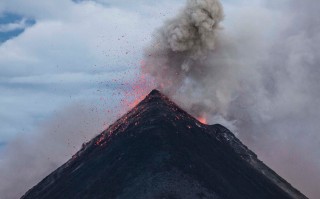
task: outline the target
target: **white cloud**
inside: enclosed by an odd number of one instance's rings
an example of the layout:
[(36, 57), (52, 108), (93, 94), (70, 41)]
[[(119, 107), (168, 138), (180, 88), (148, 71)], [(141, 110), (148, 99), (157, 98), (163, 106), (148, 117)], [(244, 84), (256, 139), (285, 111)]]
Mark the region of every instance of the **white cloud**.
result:
[[(32, 125), (39, 121), (39, 117), (29, 118), (27, 109), (33, 109), (33, 115), (47, 115), (51, 112), (43, 109), (51, 110), (76, 102), (69, 100), (71, 94), (73, 100), (80, 99), (94, 100), (100, 98), (101, 92), (92, 93), (90, 98), (81, 91), (85, 89), (97, 90), (95, 86), (102, 91), (108, 87), (101, 88), (101, 82), (107, 85), (111, 80), (118, 79), (117, 81), (128, 82), (135, 78), (132, 76), (138, 68), (142, 58), (142, 49), (149, 40), (154, 29), (166, 18), (182, 5), (179, 3), (170, 3), (170, 1), (158, 2), (156, 8), (146, 1), (136, 2), (134, 7), (123, 5), (119, 3), (109, 6), (91, 1), (77, 3), (62, 0), (54, 1), (43, 1), (39, 2), (30, 0), (21, 1), (17, 0), (1, 2), (4, 11), (35, 19), (36, 24), (28, 28), (20, 35), (7, 41), (0, 45), (0, 91), (3, 99), (11, 99), (10, 103), (5, 100), (0, 100), (1, 107), (10, 107), (11, 114), (2, 112), (1, 116), (6, 123), (15, 125), (7, 126), (0, 131), (0, 140), (6, 140), (27, 127), (28, 132), (32, 130)], [(38, 98), (47, 98), (50, 96), (53, 102), (48, 105), (46, 101), (38, 102)], [(19, 120), (29, 121), (19, 125)], [(118, 89), (112, 83), (112, 89)], [(21, 96), (24, 100), (19, 99), (20, 94), (25, 96)], [(21, 112), (26, 113), (21, 116)]]
[(22, 19), (22, 20), (16, 23), (2, 24), (0, 26), (0, 32), (8, 32), (16, 30), (22, 30), (26, 28), (28, 26), (27, 21), (26, 19)]
[[(99, 82), (109, 83), (113, 79), (126, 82), (130, 81), (130, 76), (140, 63), (143, 45), (148, 41), (153, 30), (163, 19), (150, 13), (146, 16), (135, 10), (129, 10), (118, 7), (108, 7), (92, 2), (86, 2), (79, 4), (63, 1), (46, 2), (24, 1), (6, 1), (5, 5), (6, 11), (35, 18), (37, 24), (26, 29), (24, 33), (0, 45), (0, 59), (1, 73), (0, 77), (1, 107), (10, 107), (10, 117), (7, 109), (2, 111), (2, 121), (6, 127), (0, 131), (0, 140), (5, 140), (24, 129), (32, 132), (32, 125), (39, 121), (39, 117), (30, 118), (28, 109), (32, 109), (32, 115), (48, 115), (53, 109), (75, 102), (68, 99), (71, 94), (73, 100), (80, 99), (93, 100), (80, 91), (89, 88), (93, 90), (98, 90), (94, 86), (99, 87)], [(51, 103), (47, 105), (47, 101), (38, 101), (39, 98), (51, 98)], [(97, 100), (101, 93), (97, 92), (92, 94)], [(103, 91), (107, 87), (98, 89)], [(165, 6), (159, 9), (165, 10)]]

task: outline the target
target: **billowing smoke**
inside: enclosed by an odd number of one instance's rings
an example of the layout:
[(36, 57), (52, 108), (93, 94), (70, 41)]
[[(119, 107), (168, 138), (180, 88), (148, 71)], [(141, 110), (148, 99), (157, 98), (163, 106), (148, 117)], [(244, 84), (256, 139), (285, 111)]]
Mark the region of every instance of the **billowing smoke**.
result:
[(159, 84), (159, 87), (166, 92), (176, 92), (176, 90), (183, 81), (185, 76), (201, 69), (201, 63), (205, 61), (209, 53), (215, 49), (216, 45), (216, 39), (220, 21), (223, 19), (223, 12), (221, 4), (218, 0), (189, 0), (187, 5), (180, 13), (177, 17), (169, 21), (156, 33), (155, 38), (151, 46), (147, 49), (145, 63), (143, 67), (143, 71), (152, 74), (156, 79)]
[(296, 187), (312, 199), (320, 198), (320, 191), (317, 187), (320, 183), (320, 156), (319, 152), (320, 144), (320, 87), (318, 83), (320, 79), (320, 21), (317, 13), (320, 8), (320, 2), (311, 0), (303, 1), (294, 0), (282, 1), (259, 1), (255, 3), (239, 3), (235, 6), (231, 4), (226, 5), (226, 21), (222, 23), (223, 13), (220, 2), (216, 0), (189, 0), (186, 7), (173, 19), (167, 22), (155, 32), (153, 42), (145, 50), (145, 62), (142, 67), (143, 72), (153, 77), (160, 90), (168, 95), (184, 108), (197, 117), (203, 116), (207, 118), (209, 123), (222, 123), (235, 132), (241, 140), (257, 153), (259, 157)]
[[(233, 88), (236, 84), (235, 78), (232, 76), (234, 72), (231, 68), (233, 67), (232, 63), (226, 63), (229, 55), (220, 47), (221, 43), (228, 45), (223, 35), (223, 30), (220, 24), (224, 17), (222, 5), (219, 0), (188, 0), (187, 5), (174, 19), (168, 21), (155, 33), (153, 43), (146, 49), (145, 56), (145, 62), (142, 67), (142, 71), (153, 76), (159, 89), (166, 94), (178, 100), (182, 106), (198, 117), (203, 116), (209, 113), (221, 113), (225, 112), (226, 107), (231, 100)], [(229, 76), (229, 80), (224, 78)]]

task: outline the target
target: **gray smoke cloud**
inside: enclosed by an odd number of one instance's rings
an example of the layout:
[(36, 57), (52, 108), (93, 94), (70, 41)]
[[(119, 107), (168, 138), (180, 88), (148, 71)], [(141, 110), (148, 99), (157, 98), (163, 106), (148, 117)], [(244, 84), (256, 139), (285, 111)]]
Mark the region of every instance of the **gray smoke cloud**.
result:
[[(156, 78), (159, 83), (159, 87), (167, 92), (174, 90), (173, 87), (176, 88), (176, 83), (181, 84), (184, 76), (192, 72), (189, 71), (195, 70), (194, 67), (198, 67), (198, 63), (205, 61), (209, 52), (214, 50), (216, 45), (216, 35), (219, 29), (219, 24), (223, 17), (223, 11), (220, 2), (216, 0), (189, 0), (186, 7), (173, 19), (169, 21), (156, 33), (154, 41), (146, 53), (145, 64), (143, 68), (143, 72), (150, 73)], [(162, 84), (163, 81), (167, 84)]]
[(173, 19), (167, 22), (155, 33), (153, 41), (145, 50), (145, 62), (141, 70), (153, 77), (158, 88), (175, 100), (181, 106), (196, 117), (203, 116), (207, 118), (209, 123), (221, 123), (236, 133), (240, 139), (252, 149), (268, 165), (309, 197), (313, 199), (320, 198), (320, 191), (317, 187), (320, 183), (320, 133), (320, 85), (320, 45), (320, 20), (318, 13), (320, 2), (309, 0), (305, 1), (291, 0), (279, 2), (275, 1), (259, 1), (259, 3), (240, 3), (235, 6), (228, 6), (225, 23), (220, 23), (223, 18), (223, 10), (219, 1), (213, 0), (189, 0), (186, 7)]

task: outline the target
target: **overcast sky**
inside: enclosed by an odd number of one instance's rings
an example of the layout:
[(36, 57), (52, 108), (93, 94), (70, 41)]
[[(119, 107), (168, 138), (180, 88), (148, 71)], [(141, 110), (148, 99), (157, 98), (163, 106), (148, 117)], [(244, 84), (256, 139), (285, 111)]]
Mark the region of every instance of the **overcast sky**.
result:
[(52, 116), (55, 111), (59, 111), (65, 107), (77, 102), (99, 106), (101, 96), (108, 99), (109, 103), (117, 103), (110, 93), (115, 93), (126, 88), (121, 83), (129, 82), (134, 78), (142, 58), (142, 48), (150, 38), (152, 31), (167, 17), (173, 14), (178, 7), (182, 5), (183, 1), (164, 1), (160, 2), (146, 1), (136, 1), (131, 3), (126, 1), (72, 1), (62, 0), (48, 1), (18, 0), (0, 1), (0, 136), (0, 143), (4, 143), (18, 134), (25, 134), (32, 133), (38, 124)]
[[(143, 58), (143, 50), (150, 42), (153, 33), (167, 19), (177, 14), (178, 10), (184, 6), (186, 0), (139, 0), (133, 1), (121, 0), (0, 0), (0, 162), (8, 171), (8, 176), (0, 176), (0, 195), (7, 194), (5, 198), (11, 198), (22, 193), (68, 159), (82, 144), (104, 128), (124, 111), (121, 103), (127, 96), (139, 75), (139, 68)], [(297, 0), (222, 0), (225, 12), (225, 18), (223, 25), (225, 32), (242, 40), (233, 42), (244, 43), (245, 47), (241, 51), (246, 52), (250, 67), (264, 53), (269, 41), (276, 41), (275, 34), (283, 31), (284, 27), (293, 27), (295, 32), (302, 31), (300, 36), (305, 38), (303, 29), (308, 30), (310, 24), (298, 19), (314, 19), (307, 11), (318, 12), (316, 0), (305, 0), (307, 7), (302, 3), (294, 3), (294, 17), (286, 10)], [(292, 138), (297, 142), (303, 143), (303, 147), (312, 146), (300, 154), (307, 154), (313, 150), (312, 156), (300, 155), (309, 160), (316, 161), (314, 171), (309, 167), (309, 175), (303, 178), (297, 174), (298, 169), (304, 169), (304, 164), (286, 174), (287, 166), (293, 160), (283, 160), (286, 164), (279, 163), (275, 168), (294, 180), (289, 181), (298, 185), (315, 198), (320, 194), (316, 186), (311, 187), (307, 183), (314, 173), (320, 171), (319, 153), (314, 152), (320, 145), (317, 104), (314, 92), (319, 90), (317, 86), (309, 86), (317, 89), (310, 89), (310, 103), (302, 99), (300, 108), (287, 102), (288, 97), (298, 100), (295, 95), (283, 94), (284, 103), (280, 100), (272, 118), (278, 114), (277, 110), (284, 109), (293, 110), (293, 117), (301, 115), (305, 105), (316, 115), (309, 120), (309, 113), (294, 120), (290, 120), (291, 111), (283, 111), (285, 119), (291, 122), (286, 128), (279, 128), (272, 122), (273, 128), (287, 131), (296, 130), (301, 136), (301, 129), (308, 127), (311, 135), (305, 142)], [(319, 46), (305, 51), (304, 47), (312, 46), (312, 41), (307, 44), (303, 43), (287, 47), (286, 51), (299, 49), (292, 53), (292, 60), (300, 53), (312, 58), (311, 54), (315, 56), (312, 70), (308, 71), (317, 77), (308, 81), (311, 85), (318, 85), (318, 77), (315, 72)], [(43, 146), (40, 156), (34, 157), (35, 162), (24, 165), (30, 175), (34, 172), (36, 177), (26, 176), (14, 178), (10, 172), (15, 172), (20, 169), (21, 163), (13, 158), (31, 156)], [(309, 77), (301, 76), (303, 69), (297, 67), (292, 76), (297, 85), (310, 85), (305, 83)], [(296, 90), (289, 89), (292, 82), (279, 84), (287, 91), (296, 94)], [(272, 164), (274, 155), (267, 153), (268, 148), (258, 154), (269, 154), (264, 158)], [(308, 89), (302, 88), (300, 97), (306, 95)], [(29, 138), (43, 142), (42, 144), (30, 142)], [(278, 71), (278, 63), (270, 71)], [(294, 151), (286, 150), (288, 154), (298, 154)], [(302, 121), (305, 125), (298, 125), (296, 121)], [(11, 188), (15, 188), (18, 192), (13, 194)], [(19, 145), (19, 149), (13, 150), (11, 148)], [(318, 178), (314, 177), (314, 182), (320, 182)], [(55, 140), (52, 142), (46, 141), (46, 138)], [(21, 182), (21, 187), (18, 188), (17, 182)], [(279, 125), (286, 122), (278, 120)], [(290, 16), (293, 21), (288, 25)], [(278, 156), (277, 162), (284, 156)], [(260, 104), (262, 108), (270, 107)], [(300, 6), (304, 9), (300, 14)], [(286, 139), (289, 134), (284, 133)], [(306, 24), (307, 28), (300, 24)], [(266, 112), (274, 110), (270, 108)], [(298, 128), (293, 128), (295, 124)]]
[(38, 1), (30, 0), (0, 0), (0, 160), (0, 196), (5, 199), (18, 198), (34, 185), (68, 159), (80, 148), (82, 143), (89, 140), (105, 128), (124, 111), (121, 100), (126, 100), (126, 93), (130, 93), (139, 74), (139, 69), (143, 53), (143, 47), (150, 41), (152, 32), (167, 18), (174, 14), (185, 2), (168, 0), (162, 1), (153, 1), (141, 0), (135, 1), (113, 0), (85, 1), (53, 0)]
[[(28, 0), (2, 0), (0, 6), (0, 143), (5, 143), (18, 134), (25, 135), (33, 132), (38, 125), (49, 118), (55, 113), (76, 102), (101, 107), (101, 97), (105, 98), (103, 104), (115, 104), (121, 95), (110, 95), (110, 93), (118, 93), (118, 90), (125, 90), (123, 83), (127, 83), (133, 80), (138, 72), (138, 68), (142, 58), (142, 50), (149, 40), (155, 28), (160, 26), (164, 20), (173, 15), (185, 4), (184, 0), (166, 0), (160, 1), (140, 0), (136, 1), (116, 0), (99, 0), (93, 1), (73, 0), (38, 1)], [(239, 1), (233, 0), (224, 0), (225, 9), (232, 11), (232, 5), (236, 5)], [(246, 0), (241, 3), (246, 4)]]

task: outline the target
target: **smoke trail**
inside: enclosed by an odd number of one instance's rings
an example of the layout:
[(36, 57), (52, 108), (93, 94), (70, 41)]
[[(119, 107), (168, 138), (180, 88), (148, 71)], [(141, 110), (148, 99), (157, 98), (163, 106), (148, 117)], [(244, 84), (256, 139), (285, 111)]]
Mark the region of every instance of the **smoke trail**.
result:
[[(320, 184), (320, 162), (319, 157), (320, 137), (319, 132), (320, 108), (320, 88), (316, 82), (320, 82), (320, 34), (320, 22), (317, 11), (320, 7), (320, 2), (314, 1), (302, 1), (294, 0), (282, 2), (274, 1), (262, 1), (256, 4), (240, 3), (233, 7), (229, 5), (228, 20), (222, 29), (219, 24), (223, 17), (221, 4), (217, 0), (197, 1), (189, 0), (186, 8), (174, 19), (165, 23), (156, 33), (152, 44), (146, 49), (145, 63), (142, 67), (143, 71), (153, 77), (159, 88), (195, 116), (206, 116), (209, 122), (215, 123), (220, 122), (235, 131), (244, 143), (258, 153), (259, 157), (296, 187), (308, 196), (315, 199), (320, 197), (320, 192), (317, 186)], [(213, 19), (215, 25), (203, 34), (191, 16), (198, 11), (204, 14), (199, 19)], [(210, 35), (204, 39), (203, 35)], [(203, 45), (202, 41), (209, 45)]]

